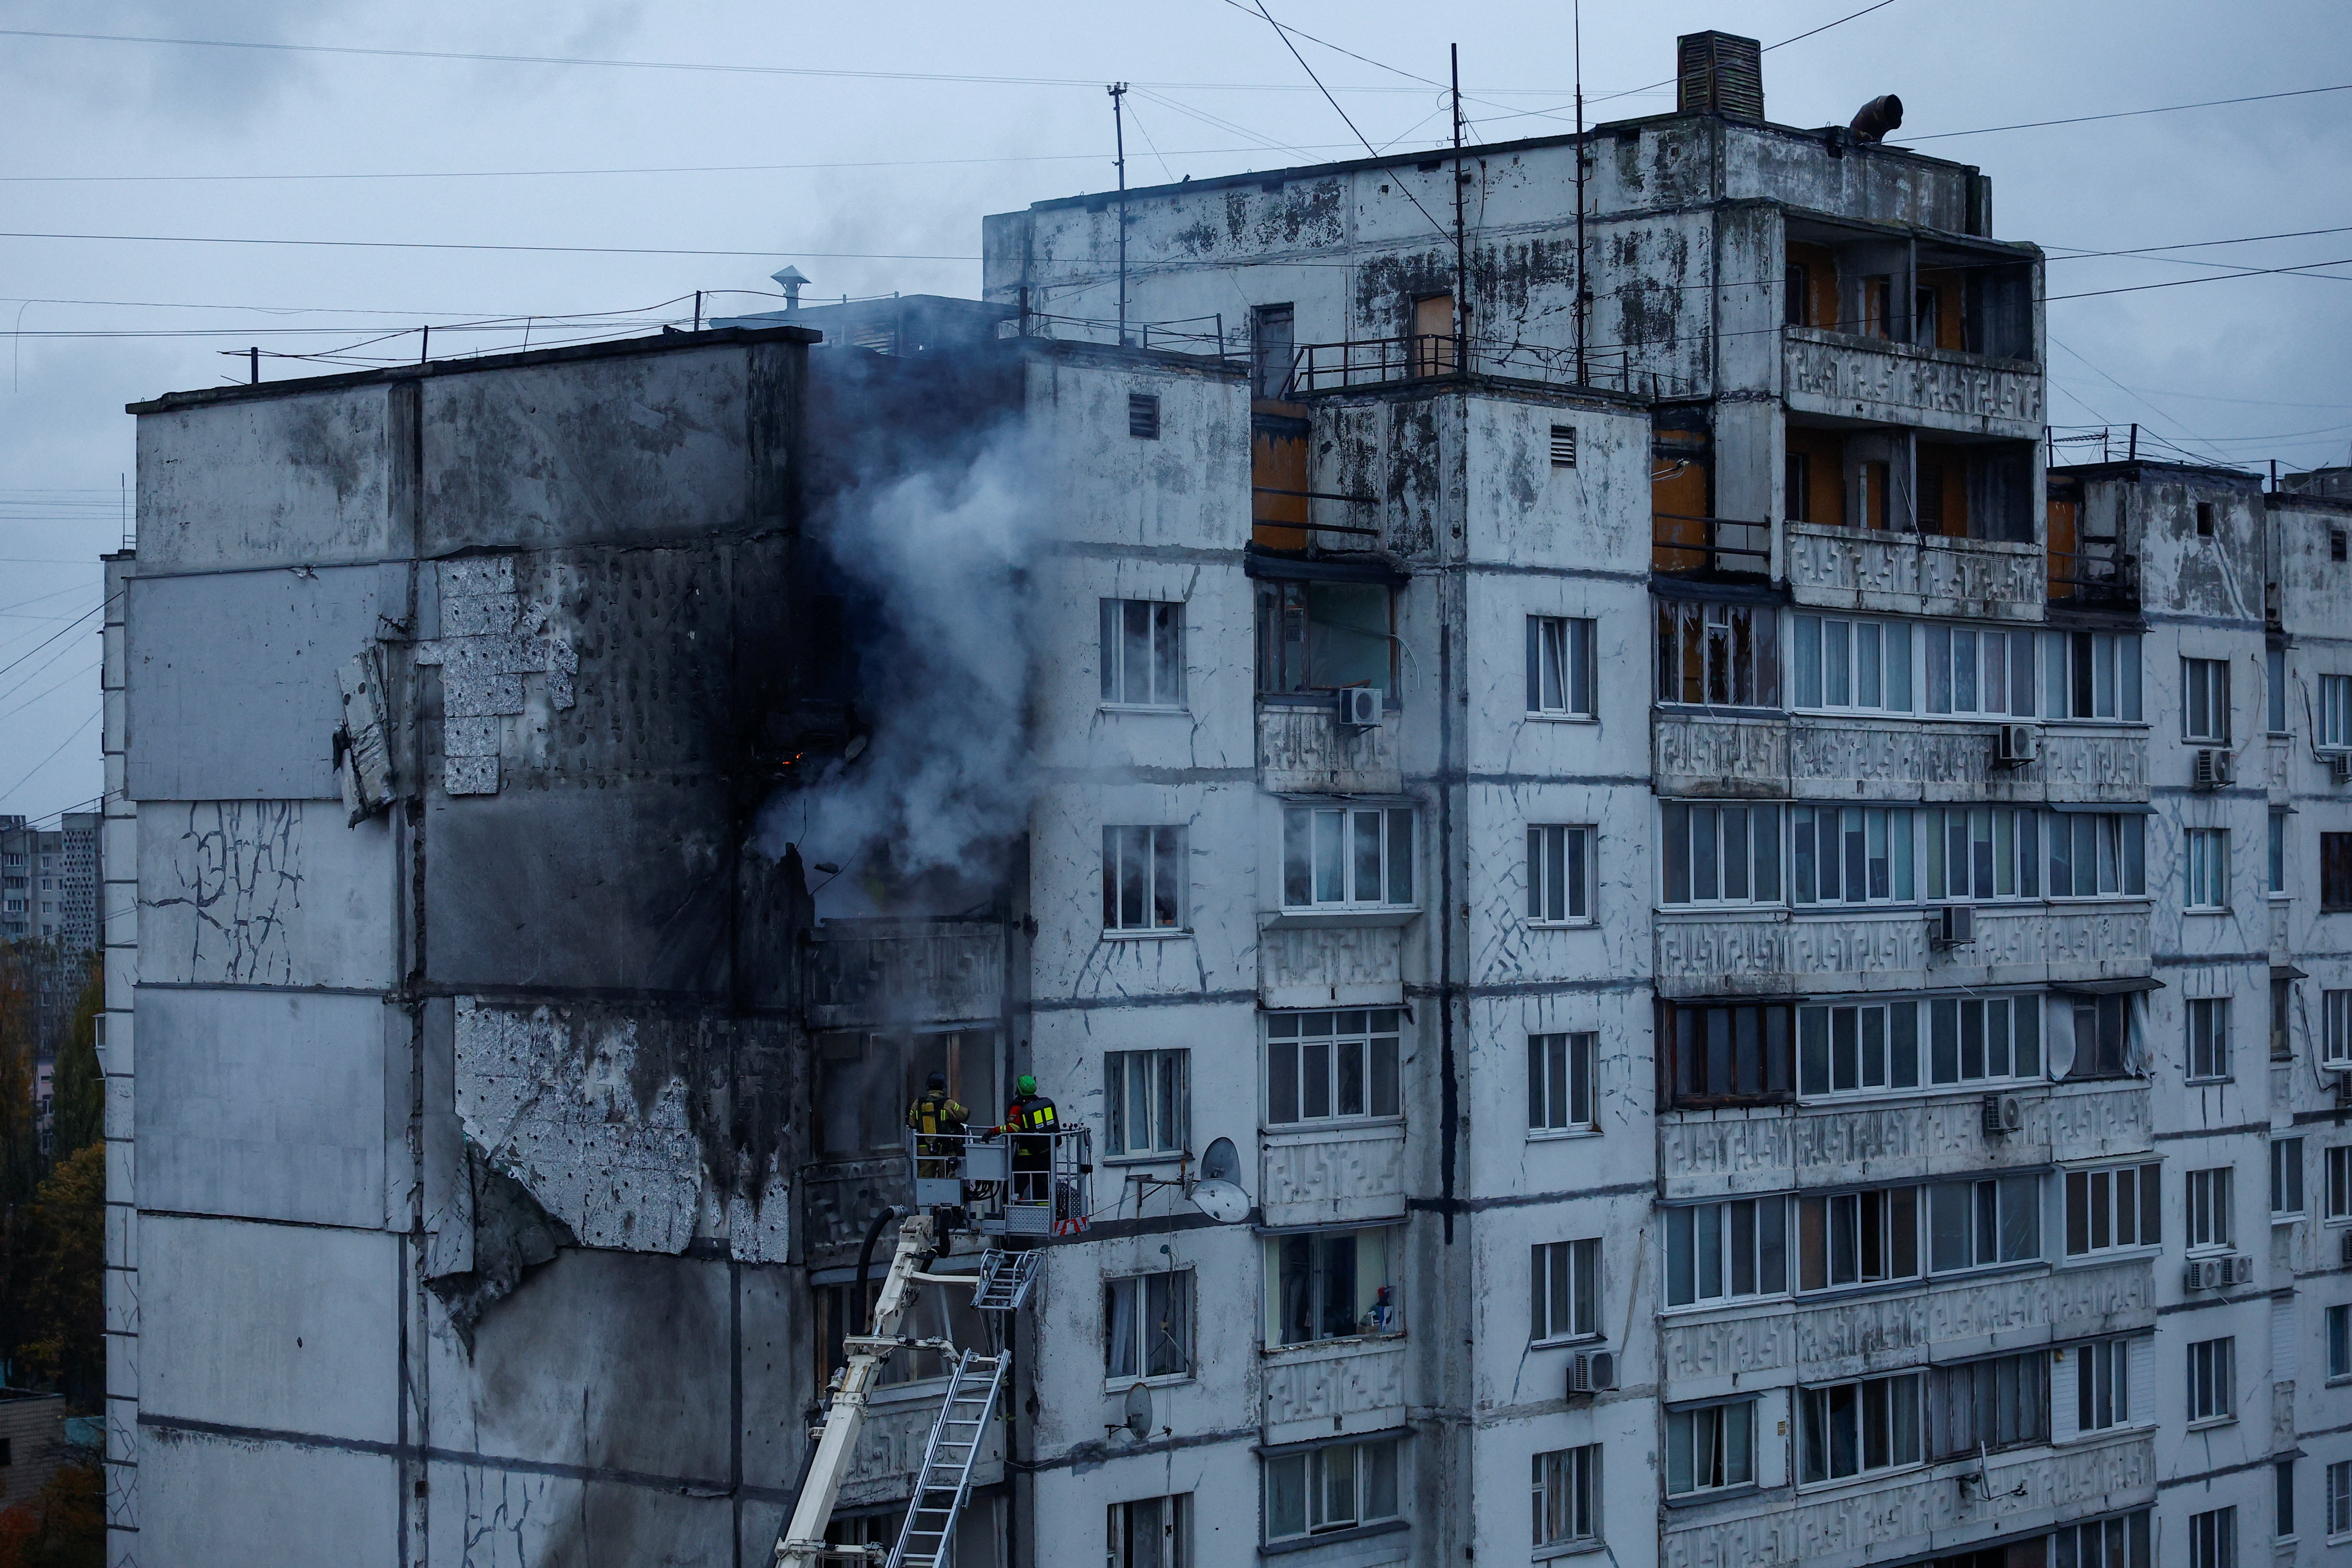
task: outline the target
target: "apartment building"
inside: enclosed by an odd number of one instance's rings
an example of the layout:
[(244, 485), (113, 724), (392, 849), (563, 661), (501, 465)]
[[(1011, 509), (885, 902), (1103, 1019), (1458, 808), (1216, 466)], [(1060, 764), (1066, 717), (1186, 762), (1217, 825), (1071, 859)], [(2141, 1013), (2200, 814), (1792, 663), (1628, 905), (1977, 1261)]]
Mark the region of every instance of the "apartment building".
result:
[(0, 816), (0, 940), (19, 942), (55, 940), (70, 952), (86, 953), (97, 949), (98, 814), (68, 811), (58, 818), (58, 826), (47, 829), (32, 828), (22, 816)]

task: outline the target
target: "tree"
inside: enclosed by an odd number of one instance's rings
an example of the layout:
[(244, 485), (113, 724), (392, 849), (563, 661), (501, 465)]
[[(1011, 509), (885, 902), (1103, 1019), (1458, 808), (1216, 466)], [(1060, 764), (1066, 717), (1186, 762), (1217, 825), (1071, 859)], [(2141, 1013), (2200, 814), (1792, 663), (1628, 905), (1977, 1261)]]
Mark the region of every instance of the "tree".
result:
[(60, 1162), (79, 1148), (100, 1142), (103, 1134), (103, 1081), (96, 1047), (97, 1019), (104, 1007), (103, 959), (91, 963), (88, 979), (76, 1003), (66, 1038), (55, 1063), (52, 1085), (53, 1133), (52, 1158)]
[(18, 1263), (21, 1357), (29, 1372), (64, 1391), (69, 1407), (97, 1409), (104, 1392), (103, 1293), (105, 1147), (91, 1142), (63, 1160), (41, 1184), (30, 1208)]

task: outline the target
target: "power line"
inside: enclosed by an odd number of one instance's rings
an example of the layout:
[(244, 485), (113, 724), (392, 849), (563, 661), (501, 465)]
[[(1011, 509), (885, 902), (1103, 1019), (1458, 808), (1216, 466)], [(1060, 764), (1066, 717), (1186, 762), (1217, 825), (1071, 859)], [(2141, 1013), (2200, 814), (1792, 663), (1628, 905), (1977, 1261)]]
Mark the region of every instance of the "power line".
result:
[(2070, 247), (2054, 247), (2074, 253), (2063, 257), (2053, 257), (2049, 259), (2075, 259), (2101, 257), (2134, 256), (2166, 251), (2230, 246), (2295, 237), (2307, 237), (2352, 232), (2352, 226), (2300, 231), (2289, 231), (2240, 237), (2149, 246), (2109, 250), (2085, 250)]
[(2314, 88), (2105, 113), (1906, 137), (1906, 143), (2027, 129), (2042, 128), (2181, 111), (2189, 110), (2352, 90), (2352, 83)]
[(68, 233), (64, 232), (0, 231), (0, 238), (216, 245), (268, 245), (310, 247), (382, 248), (456, 251), (772, 258), (783, 254), (813, 258), (968, 262), (983, 259), (977, 255), (812, 252), (786, 247), (758, 249), (591, 247), (411, 241), (385, 241)]
[(99, 718), (100, 710), (93, 711), (49, 753), (5, 789), (0, 789), (0, 799), (5, 799), (27, 783), (84, 732)]
[(2309, 272), (2314, 268), (2352, 264), (2352, 257), (2326, 261), (2268, 268), (2256, 268), (2199, 278), (2172, 279), (2161, 282), (2120, 287), (2045, 297), (2045, 302), (2146, 290), (2166, 289), (2258, 276), (2299, 273), (2313, 276), (2330, 276)]

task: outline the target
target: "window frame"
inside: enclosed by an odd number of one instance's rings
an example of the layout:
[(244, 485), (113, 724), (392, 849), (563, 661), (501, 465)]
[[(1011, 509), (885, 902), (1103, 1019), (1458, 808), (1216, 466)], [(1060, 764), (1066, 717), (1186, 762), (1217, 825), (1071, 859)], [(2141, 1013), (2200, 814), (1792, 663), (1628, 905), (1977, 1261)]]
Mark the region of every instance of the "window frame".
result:
[[(2037, 635), (2032, 631), (1975, 623), (1923, 622), (1918, 679), (1919, 711), (1927, 716), (1999, 721), (2034, 719), (2038, 705)], [(1988, 706), (1987, 697), (1994, 698), (1999, 705)]]
[[(1910, 717), (1918, 711), (1912, 621), (1808, 611), (1791, 616), (1790, 641), (1790, 709), (1795, 712), (1882, 714)], [(1864, 693), (1874, 689), (1880, 700), (1864, 701)], [(1865, 648), (1875, 648), (1874, 657), (1865, 657)]]
[[(1790, 1297), (1791, 1214), (1795, 1194), (1774, 1193), (1664, 1206), (1659, 1230), (1664, 1258), (1660, 1287), (1664, 1310), (1711, 1310), (1737, 1303), (1785, 1299)], [(1752, 1289), (1737, 1289), (1743, 1269), (1741, 1229), (1747, 1230), (1744, 1267)], [(1711, 1269), (1720, 1291), (1702, 1294)], [(1683, 1280), (1688, 1283), (1688, 1295), (1681, 1295)]]
[[(1593, 1237), (1530, 1244), (1530, 1347), (1548, 1348), (1604, 1338), (1601, 1323), (1602, 1262), (1601, 1238)], [(1560, 1327), (1564, 1312), (1568, 1326)]]
[[(1654, 700), (1660, 706), (1702, 709), (1779, 710), (1780, 705), (1777, 616), (1774, 605), (1739, 601), (1660, 598), (1655, 608), (1656, 647)], [(1696, 658), (1695, 667), (1685, 669), (1686, 655)]]
[(2192, 1429), (2236, 1421), (2234, 1336), (2226, 1335), (2192, 1342), (2187, 1346), (2187, 1381), (2185, 1386), (2186, 1423)]
[[(1532, 1550), (1540, 1553), (1549, 1549), (1600, 1543), (1602, 1491), (1600, 1483), (1602, 1457), (1601, 1444), (1593, 1443), (1531, 1455)], [(1562, 1521), (1562, 1533), (1548, 1533), (1556, 1520)]]
[[(1794, 1393), (1797, 1436), (1794, 1457), (1799, 1491), (1841, 1485), (1924, 1466), (1927, 1449), (1925, 1374), (1916, 1370), (1813, 1386), (1799, 1385)], [(1836, 1394), (1852, 1390), (1850, 1404), (1854, 1427), (1851, 1452), (1856, 1465), (1850, 1470), (1836, 1469), (1835, 1433), (1824, 1431), (1817, 1442), (1814, 1433), (1838, 1417)], [(1884, 1459), (1875, 1466), (1868, 1462), (1870, 1436), (1862, 1427), (1871, 1418), (1869, 1389), (1885, 1388), (1880, 1403)], [(1909, 1384), (1908, 1410), (1904, 1410), (1895, 1384)], [(1897, 1440), (1906, 1424), (1911, 1446), (1906, 1457)], [(1820, 1474), (1814, 1472), (1815, 1458), (1821, 1459)]]
[[(1103, 597), (1099, 599), (1098, 678), (1101, 689), (1099, 707), (1108, 710), (1177, 712), (1187, 710), (1185, 657), (1185, 601)], [(1144, 698), (1139, 700), (1129, 697), (1129, 656), (1135, 646), (1138, 632), (1131, 624), (1139, 608), (1143, 614), (1142, 641), (1146, 669), (1143, 680)]]
[(2326, 1468), (2325, 1481), (2326, 1491), (2326, 1535), (2332, 1542), (2336, 1537), (2352, 1534), (2352, 1459), (2333, 1462)]
[[(2135, 1426), (2131, 1412), (2130, 1364), (2135, 1336), (2118, 1336), (2079, 1342), (2074, 1348), (2076, 1392), (2075, 1426), (2078, 1434), (2102, 1434)], [(2094, 1420), (2103, 1407), (2109, 1419), (2102, 1423)]]
[(1158, 1557), (1156, 1568), (1193, 1568), (1192, 1532), (1193, 1496), (1192, 1492), (1117, 1501), (1107, 1505), (1106, 1568), (1140, 1568), (1146, 1559), (1130, 1552), (1137, 1519), (1134, 1510), (1143, 1504), (1157, 1504), (1160, 1523), (1158, 1527), (1166, 1543)]
[[(1599, 1132), (1598, 1031), (1556, 1031), (1528, 1035), (1528, 1133), (1532, 1139)], [(1580, 1099), (1582, 1117), (1577, 1116)], [(1552, 1120), (1556, 1110), (1561, 1120)]]
[[(1287, 800), (1282, 805), (1281, 909), (1286, 915), (1419, 913), (1417, 865), (1418, 839), (1417, 808), (1410, 804), (1343, 802), (1337, 805)], [(1337, 870), (1343, 896), (1336, 900), (1324, 899), (1324, 846), (1318, 818), (1339, 817)], [(1363, 869), (1364, 834), (1360, 818), (1377, 817), (1378, 897), (1360, 899), (1358, 883)], [(1308, 896), (1306, 902), (1293, 901), (1302, 887)]]
[[(1685, 1505), (1759, 1489), (1759, 1395), (1748, 1394), (1670, 1405), (1665, 1413), (1665, 1454), (1660, 1468), (1660, 1486), (1669, 1507)], [(1733, 1475), (1736, 1464), (1734, 1434), (1738, 1430), (1725, 1415), (1737, 1410), (1737, 1421), (1745, 1427), (1744, 1444), (1745, 1475)], [(1706, 1469), (1723, 1479), (1701, 1484), (1700, 1442), (1707, 1446)], [(1675, 1485), (1677, 1458), (1689, 1482), (1678, 1490)], [(1708, 1431), (1700, 1430), (1704, 1420)]]
[[(1109, 1161), (1161, 1161), (1183, 1157), (1191, 1147), (1189, 1062), (1190, 1051), (1186, 1047), (1105, 1052), (1105, 1160)], [(1137, 1142), (1121, 1136), (1132, 1124), (1136, 1102), (1133, 1085), (1139, 1070), (1144, 1092), (1144, 1108), (1150, 1127), (1172, 1131), (1173, 1142)]]
[[(1597, 721), (1597, 618), (1529, 614), (1527, 617), (1527, 662), (1526, 714), (1528, 718), (1559, 721)], [(1558, 703), (1547, 700), (1556, 691)]]
[(1927, 1202), (1921, 1184), (1899, 1184), (1794, 1194), (1789, 1209), (1793, 1236), (1789, 1269), (1791, 1294), (1801, 1297), (1885, 1289), (1926, 1279), (1928, 1273), (1925, 1226)]
[(2226, 913), (2230, 909), (2229, 892), (2230, 858), (2230, 834), (2227, 828), (2194, 827), (2183, 829), (2184, 911), (2191, 913)]
[(2324, 1219), (2331, 1224), (2352, 1219), (2352, 1145), (2337, 1144), (2326, 1147), (2323, 1153)]
[[(2227, 658), (2202, 658), (2183, 654), (2180, 658), (2181, 708), (2181, 741), (2195, 746), (2227, 746), (2231, 743), (2230, 662)], [(2202, 710), (2206, 727), (2200, 729), (2198, 714)]]
[(2321, 879), (2320, 908), (2324, 913), (2352, 910), (2352, 832), (2323, 832), (2319, 835)]
[[(2056, 1549), (2051, 1554), (2052, 1568), (2149, 1568), (2152, 1559), (2150, 1542), (2152, 1510), (2144, 1507), (2131, 1512), (2083, 1521), (2071, 1521), (2056, 1526), (2050, 1538)], [(2113, 1554), (2105, 1550), (2111, 1525), (2115, 1538)]]
[[(1341, 689), (1373, 685), (1366, 678), (1339, 679), (1352, 668), (1348, 657), (1315, 636), (1317, 626), (1347, 637), (1377, 637), (1384, 646), (1378, 687), (1391, 704), (1397, 700), (1400, 638), (1397, 630), (1402, 588), (1393, 581), (1369, 582), (1352, 578), (1255, 578), (1255, 691), (1260, 699), (1322, 700)], [(1317, 618), (1314, 590), (1374, 589), (1385, 594), (1385, 626), (1376, 631), (1339, 620)]]
[[(1787, 1000), (1726, 999), (1660, 1000), (1656, 1005), (1656, 1038), (1664, 1043), (1657, 1052), (1662, 1110), (1795, 1102), (1794, 1003)], [(1742, 1072), (1754, 1068), (1756, 1088), (1740, 1088)], [(1752, 1038), (1743, 1037), (1743, 1026), (1753, 1020)], [(1719, 1066), (1725, 1079), (1718, 1086), (1714, 1073)]]
[(2287, 876), (2287, 826), (2291, 810), (2285, 807), (2271, 807), (2266, 814), (2267, 843), (2267, 860), (2264, 889), (2266, 895), (2272, 898), (2288, 897)]
[(2352, 1303), (2328, 1306), (2324, 1312), (2324, 1352), (2326, 1357), (2326, 1380), (2332, 1384), (2340, 1379), (2352, 1380)]
[(2225, 1165), (2188, 1171), (2184, 1176), (2184, 1241), (2187, 1253), (2227, 1251), (2236, 1247), (2234, 1166)]
[[(1107, 1275), (1102, 1278), (1103, 1331), (1106, 1363), (1105, 1388), (1115, 1391), (1139, 1384), (1157, 1386), (1189, 1382), (1198, 1375), (1195, 1353), (1198, 1291), (1193, 1265), (1182, 1264), (1160, 1269)], [(1179, 1364), (1173, 1371), (1149, 1371), (1157, 1348), (1149, 1319), (1150, 1283), (1162, 1280), (1171, 1315), (1178, 1319), (1175, 1348)], [(1133, 1359), (1133, 1370), (1118, 1371), (1115, 1363), (1119, 1351), (1114, 1343), (1115, 1298), (1124, 1287), (1136, 1300), (1130, 1321), (1134, 1340), (1126, 1349)]]
[[(2148, 898), (2147, 870), (2147, 814), (2136, 812), (2054, 810), (2042, 813), (2043, 900), (2053, 902), (2134, 900)], [(2092, 891), (2077, 891), (2076, 864), (2083, 847), (2090, 848)], [(2058, 891), (2063, 864), (2067, 891)], [(2065, 826), (2063, 856), (2061, 852), (2060, 826)], [(2113, 870), (2113, 887), (2105, 886), (2107, 871)]]
[(1937, 1363), (1927, 1368), (1923, 1394), (1927, 1431), (1925, 1456), (1931, 1462), (2031, 1447), (2048, 1447), (2052, 1441), (2054, 1410), (2049, 1352), (2042, 1348)]
[[(1921, 1261), (1925, 1274), (1937, 1278), (2023, 1267), (2048, 1260), (2048, 1239), (2042, 1233), (2042, 1194), (2040, 1173), (2011, 1173), (1989, 1176), (1924, 1184), (1920, 1212), (1923, 1233)], [(1944, 1233), (1938, 1222), (1951, 1202), (1946, 1194), (1966, 1192), (1962, 1232), (1968, 1244), (1969, 1261), (1947, 1265), (1937, 1260)], [(2022, 1251), (2005, 1257), (2011, 1241), (2012, 1214), (2023, 1215), (2021, 1223), (2029, 1231)], [(1989, 1233), (1994, 1256), (1987, 1258), (1979, 1255)]]
[(2322, 989), (2323, 1030), (2322, 1066), (2331, 1068), (2352, 1068), (2352, 988)]
[[(1392, 1223), (1316, 1227), (1279, 1232), (1263, 1237), (1266, 1296), (1261, 1306), (1260, 1341), (1265, 1353), (1278, 1352), (1308, 1346), (1402, 1338), (1404, 1334), (1397, 1278), (1400, 1226)], [(1347, 1265), (1354, 1288), (1349, 1307), (1349, 1328), (1346, 1332), (1324, 1331), (1318, 1326), (1301, 1339), (1282, 1338), (1291, 1326), (1285, 1288), (1292, 1271), (1288, 1255), (1290, 1243), (1307, 1242), (1307, 1294), (1304, 1304), (1311, 1325), (1326, 1320), (1330, 1277), (1328, 1256), (1312, 1243), (1336, 1243), (1343, 1237), (1352, 1242), (1353, 1251)], [(1381, 1280), (1369, 1294), (1363, 1289), (1362, 1268), (1366, 1237), (1379, 1236)], [(1362, 1327), (1365, 1316), (1385, 1312), (1387, 1326)]]
[(1785, 895), (1792, 910), (1901, 906), (1919, 902), (1918, 809), (1910, 806), (1793, 802), (1780, 808), (1790, 836)]
[(2193, 997), (2184, 1000), (2184, 1022), (2186, 1032), (2184, 1081), (2190, 1083), (2223, 1082), (2232, 1079), (2232, 1008), (2230, 997)]
[[(1105, 824), (1102, 828), (1104, 915), (1103, 936), (1118, 940), (1181, 937), (1191, 935), (1189, 824)], [(1137, 922), (1127, 922), (1129, 892), (1136, 894)]]
[[(1783, 825), (1790, 815), (1785, 803), (1774, 801), (1661, 800), (1657, 802), (1656, 829), (1659, 842), (1657, 895), (1661, 908), (1671, 910), (1742, 909), (1783, 907), (1787, 892), (1782, 842)], [(1726, 848), (1731, 845), (1735, 813), (1739, 824), (1740, 884), (1748, 890), (1745, 897), (1722, 896), (1730, 882)], [(1702, 866), (1712, 866), (1715, 899), (1696, 898)]]
[(2308, 1197), (2305, 1174), (2305, 1138), (2303, 1134), (2268, 1139), (2269, 1151), (2271, 1214), (2274, 1224), (2306, 1217)]
[(2321, 674), (2317, 679), (2318, 691), (2316, 722), (2318, 736), (2315, 745), (2321, 751), (2352, 750), (2352, 674)]
[(2098, 723), (2144, 723), (2145, 716), (2142, 637), (2138, 633), (2043, 632), (2042, 659), (2044, 686), (2042, 718), (2049, 721)]
[(2192, 1514), (2188, 1521), (2189, 1542), (2189, 1568), (2238, 1568), (2236, 1505), (2229, 1505)]
[[(1270, 1547), (1380, 1528), (1402, 1520), (1405, 1493), (1403, 1440), (1400, 1436), (1370, 1435), (1263, 1455), (1260, 1468), (1262, 1493), (1262, 1545)], [(1299, 1462), (1301, 1531), (1276, 1535), (1276, 1466)], [(1317, 1523), (1318, 1508), (1329, 1506), (1329, 1480), (1323, 1472), (1333, 1454), (1349, 1449), (1349, 1493), (1354, 1503), (1352, 1516), (1338, 1522)], [(1370, 1514), (1368, 1496), (1380, 1467), (1378, 1458), (1368, 1459), (1368, 1452), (1376, 1449), (1386, 1449), (1391, 1512)]]
[[(2161, 1161), (2136, 1161), (2063, 1170), (2061, 1179), (2062, 1258), (2102, 1261), (2119, 1254), (2158, 1250), (2161, 1248)], [(2128, 1227), (2131, 1240), (2121, 1239)]]
[[(1276, 1009), (1265, 1013), (1261, 1037), (1265, 1127), (1271, 1133), (1313, 1131), (1334, 1126), (1395, 1123), (1403, 1120), (1402, 1008)], [(1309, 1076), (1315, 1066), (1312, 1042), (1322, 1042), (1322, 1114), (1308, 1113), (1317, 1103)], [(1347, 1110), (1349, 1063), (1343, 1053), (1357, 1049), (1355, 1086), (1363, 1110)], [(1290, 1056), (1287, 1097), (1281, 1059), (1285, 1052)], [(1329, 1026), (1310, 1032), (1309, 1023), (1328, 1019)], [(1281, 1113), (1286, 1104), (1297, 1114), (1285, 1118)], [(1347, 1026), (1349, 1019), (1361, 1019), (1360, 1027)]]
[(1597, 826), (1587, 824), (1530, 824), (1527, 827), (1528, 857), (1525, 874), (1528, 898), (1526, 922), (1532, 927), (1568, 929), (1598, 924)]

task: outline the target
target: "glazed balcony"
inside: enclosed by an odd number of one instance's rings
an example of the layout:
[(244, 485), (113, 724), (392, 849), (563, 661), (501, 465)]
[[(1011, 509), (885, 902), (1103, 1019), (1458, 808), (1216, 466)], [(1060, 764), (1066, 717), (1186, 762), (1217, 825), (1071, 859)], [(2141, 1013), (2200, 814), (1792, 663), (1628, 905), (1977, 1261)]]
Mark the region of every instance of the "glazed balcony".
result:
[(1877, 799), (1896, 803), (2093, 802), (2136, 804), (2148, 800), (2147, 734), (2139, 728), (2039, 723), (2039, 756), (2030, 763), (2004, 766), (1995, 760), (1999, 724), (1932, 720), (1801, 716), (1792, 719), (1721, 716), (1703, 711), (1659, 710), (1653, 720), (1654, 764), (1659, 794), (1675, 796)]
[(1662, 997), (1831, 994), (1864, 989), (1910, 989), (2042, 984), (2146, 973), (2150, 954), (2148, 900), (2143, 898), (2077, 902), (1973, 905), (1975, 941), (1963, 948), (1938, 949), (1929, 940), (1936, 911), (1921, 905), (1825, 914), (1771, 908), (1660, 912), (1656, 920), (1656, 988)]

